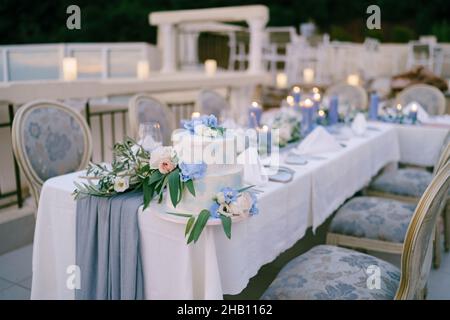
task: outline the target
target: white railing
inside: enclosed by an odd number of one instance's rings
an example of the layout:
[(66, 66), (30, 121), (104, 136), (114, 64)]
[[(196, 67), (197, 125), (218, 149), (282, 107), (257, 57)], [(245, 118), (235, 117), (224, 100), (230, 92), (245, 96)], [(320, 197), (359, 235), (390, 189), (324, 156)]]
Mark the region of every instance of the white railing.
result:
[(157, 71), (160, 67), (160, 53), (155, 46), (145, 43), (71, 43), (69, 44), (43, 44), (21, 45), (8, 45), (0, 46), (0, 81), (4, 82), (15, 81), (40, 80), (63, 80), (62, 64), (65, 57), (76, 57), (78, 64), (78, 79), (136, 78), (137, 62), (143, 60), (148, 62), (151, 71)]

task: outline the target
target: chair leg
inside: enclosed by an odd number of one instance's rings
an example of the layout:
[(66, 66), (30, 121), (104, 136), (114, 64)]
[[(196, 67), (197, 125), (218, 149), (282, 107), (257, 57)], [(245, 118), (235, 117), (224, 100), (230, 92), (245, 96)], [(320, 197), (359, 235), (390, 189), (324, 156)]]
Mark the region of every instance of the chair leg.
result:
[(443, 213), (444, 227), (444, 248), (447, 253), (450, 249), (450, 200), (447, 200), (446, 206)]
[(439, 220), (436, 224), (435, 231), (435, 236), (433, 246), (433, 264), (435, 269), (437, 269), (440, 267), (441, 259), (441, 240), (440, 238), (441, 234), (440, 229), (440, 225)]

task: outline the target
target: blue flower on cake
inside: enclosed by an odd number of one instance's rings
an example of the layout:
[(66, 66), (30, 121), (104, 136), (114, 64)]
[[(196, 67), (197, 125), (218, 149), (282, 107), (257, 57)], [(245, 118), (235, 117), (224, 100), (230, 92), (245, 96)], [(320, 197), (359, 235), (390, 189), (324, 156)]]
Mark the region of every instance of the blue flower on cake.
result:
[(223, 128), (219, 127), (217, 118), (213, 115), (203, 115), (188, 121), (183, 121), (183, 127), (191, 133), (196, 135), (210, 137), (216, 137), (223, 133)]
[(180, 164), (179, 162), (180, 174), (181, 180), (184, 182), (191, 180), (199, 179), (203, 178), (206, 172), (207, 166), (204, 162), (191, 164), (189, 163), (181, 162)]

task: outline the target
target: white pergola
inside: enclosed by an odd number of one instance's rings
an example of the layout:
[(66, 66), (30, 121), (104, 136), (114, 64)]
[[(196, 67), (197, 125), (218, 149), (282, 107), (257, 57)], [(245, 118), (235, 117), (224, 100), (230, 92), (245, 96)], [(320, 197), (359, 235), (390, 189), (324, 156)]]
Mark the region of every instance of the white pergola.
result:
[(251, 6), (228, 7), (189, 10), (154, 12), (149, 14), (149, 23), (158, 27), (158, 45), (162, 54), (162, 64), (161, 73), (171, 73), (177, 71), (176, 42), (177, 29), (181, 25), (188, 23), (215, 22), (231, 22), (244, 21), (248, 24), (250, 33), (249, 67), (248, 73), (259, 73), (263, 72), (263, 66), (262, 62), (263, 54), (263, 46), (264, 28), (268, 21), (269, 14), (268, 7), (261, 5), (249, 5)]

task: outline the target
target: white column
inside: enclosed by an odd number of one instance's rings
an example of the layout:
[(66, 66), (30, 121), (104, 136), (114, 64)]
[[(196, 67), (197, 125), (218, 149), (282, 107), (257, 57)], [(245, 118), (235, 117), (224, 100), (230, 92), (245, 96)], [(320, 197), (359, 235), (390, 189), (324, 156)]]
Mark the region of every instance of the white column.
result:
[(162, 64), (161, 73), (171, 73), (176, 71), (176, 53), (174, 25), (169, 23), (165, 24), (158, 25), (161, 31), (159, 34), (162, 38), (162, 53), (161, 51), (162, 59)]
[(189, 65), (190, 67), (195, 66), (197, 66), (198, 62), (198, 42), (199, 32), (190, 31), (189, 32), (185, 34), (186, 48), (186, 61)]
[(259, 19), (251, 19), (247, 21), (250, 31), (250, 44), (249, 59), (249, 63), (248, 72), (253, 73), (258, 73), (263, 71), (263, 66), (262, 62), (263, 54), (262, 56), (263, 44), (263, 36), (264, 28), (266, 24), (266, 21)]

